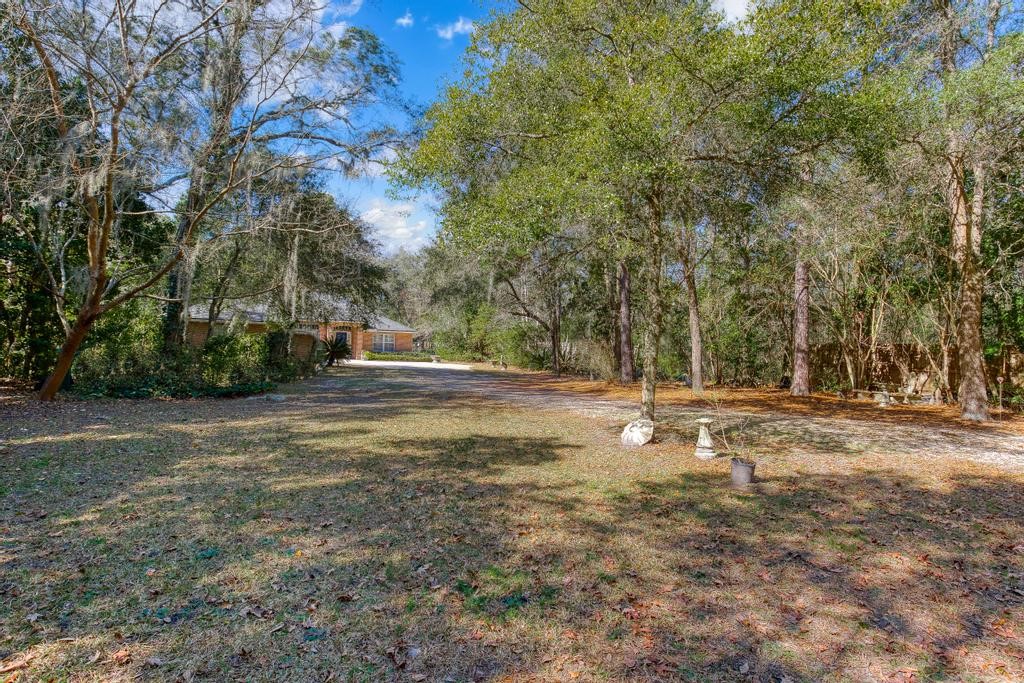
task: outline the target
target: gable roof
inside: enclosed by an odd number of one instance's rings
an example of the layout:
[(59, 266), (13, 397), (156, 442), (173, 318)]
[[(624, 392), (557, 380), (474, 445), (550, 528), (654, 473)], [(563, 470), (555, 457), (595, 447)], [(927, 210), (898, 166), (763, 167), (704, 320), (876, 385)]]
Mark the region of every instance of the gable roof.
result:
[[(367, 329), (385, 332), (416, 332), (414, 328), (379, 314), (359, 310), (345, 299), (319, 297), (319, 302), (325, 313), (324, 321), (333, 323), (344, 322), (363, 324)], [(253, 323), (265, 323), (272, 319), (272, 313), (268, 304), (255, 302), (240, 303), (235, 308), (223, 308), (218, 314), (217, 322), (228, 323), (238, 315), (242, 315)], [(204, 321), (208, 319), (208, 306), (201, 304), (189, 306), (189, 319)], [(303, 320), (302, 322), (313, 324), (320, 322), (319, 320)]]

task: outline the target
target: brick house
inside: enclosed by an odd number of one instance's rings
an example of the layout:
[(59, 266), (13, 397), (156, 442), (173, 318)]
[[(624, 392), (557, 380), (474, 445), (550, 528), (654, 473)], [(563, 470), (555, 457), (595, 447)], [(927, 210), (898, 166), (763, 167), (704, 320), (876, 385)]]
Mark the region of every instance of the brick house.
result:
[(342, 339), (348, 343), (354, 358), (358, 358), (365, 350), (378, 353), (407, 352), (413, 351), (413, 340), (416, 333), (414, 329), (384, 316), (371, 315), (366, 322), (335, 320), (319, 324), (319, 337), (325, 340), (331, 338)]
[[(325, 308), (324, 320), (300, 320), (292, 332), (292, 354), (300, 358), (311, 358), (319, 340), (344, 339), (349, 345), (353, 357), (358, 358), (365, 351), (384, 353), (413, 351), (413, 340), (416, 332), (413, 328), (381, 315), (355, 311), (346, 301), (332, 300)], [(243, 307), (221, 310), (214, 324), (212, 335), (223, 334), (237, 317), (243, 319), (246, 333), (258, 334), (267, 332), (270, 324), (269, 307), (263, 304), (251, 304)], [(190, 306), (187, 330), (187, 339), (192, 345), (202, 346), (211, 334), (207, 307), (203, 305)]]

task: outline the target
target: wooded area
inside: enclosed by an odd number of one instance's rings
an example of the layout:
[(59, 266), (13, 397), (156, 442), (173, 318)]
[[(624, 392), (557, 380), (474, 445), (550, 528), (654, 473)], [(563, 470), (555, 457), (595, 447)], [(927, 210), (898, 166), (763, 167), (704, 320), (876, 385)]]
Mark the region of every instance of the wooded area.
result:
[[(744, 13), (719, 0), (494, 0), (486, 17), (454, 0), (344, 0), (0, 0), (0, 681), (259, 681), (695, 683), (1020, 683), (1024, 668), (1024, 0), (752, 0)], [(409, 81), (433, 73), (451, 77), (427, 107)]]
[[(399, 134), (369, 113), (394, 101), (398, 65), (373, 33), (354, 27), (332, 32), (323, 28), (324, 7), (316, 2), (269, 3), (243, 1), (226, 3), (7, 3), (0, 8), (2, 202), (0, 209), (0, 243), (6, 274), (0, 286), (1, 374), (40, 382), (40, 399), (52, 399), (76, 363), (76, 375), (97, 380), (100, 394), (113, 389), (104, 377), (117, 376), (129, 391), (164, 381), (175, 385), (182, 374), (230, 375), (243, 384), (266, 374), (246, 372), (244, 365), (289, 364), (262, 341), (222, 340), (199, 355), (184, 347), (186, 316), (191, 304), (206, 306), (212, 322), (226, 303), (243, 299), (272, 303), (280, 329), (287, 331), (301, 315), (315, 317), (319, 300), (306, 294), (348, 296), (357, 304), (379, 300), (384, 272), (366, 225), (323, 189), (329, 174), (356, 172), (382, 149), (396, 143)], [(202, 390), (186, 382), (170, 388), (172, 394)], [(278, 378), (295, 377), (296, 367), (275, 367)]]
[[(682, 380), (694, 387), (779, 385), (802, 397), (812, 391), (891, 390), (960, 405), (965, 419), (984, 420), (1001, 390), (1003, 405), (1021, 407), (1024, 335), (1024, 238), (1021, 163), (1021, 6), (1015, 2), (773, 0), (755, 4), (741, 24), (726, 22), (710, 2), (522, 2), (503, 8), (477, 27), (460, 76), (411, 133), (386, 122), (407, 107), (395, 93), (399, 64), (373, 33), (353, 26), (326, 30), (323, 7), (305, 0), (288, 4), (4, 4), (0, 96), (3, 167), (0, 225), (5, 276), (0, 284), (1, 373), (39, 384), (41, 399), (52, 399), (75, 363), (83, 377), (133, 373), (138, 378), (207, 362), (180, 358), (188, 307), (206, 305), (212, 322), (227, 303), (240, 299), (270, 302), (281, 330), (318, 315), (319, 295), (336, 295), (415, 323), (446, 356), (506, 362), (643, 384), (643, 413), (652, 417), (657, 380)], [(389, 171), (398, 192), (429, 192), (440, 198), (441, 231), (429, 249), (383, 258), (364, 223), (325, 189), (332, 173), (360, 174), (372, 159), (404, 149)]]
[(780, 384), (799, 396), (812, 390), (904, 389), (960, 404), (964, 418), (984, 420), (1002, 375), (1006, 400), (1020, 406), (1020, 349), (1024, 340), (1021, 175), (1020, 6), (1010, 2), (756, 2), (741, 29), (723, 22), (710, 3), (590, 2), (526, 1), (477, 30), (463, 76), (429, 112), (422, 141), (394, 174), (402, 182), (439, 192), (443, 198), (442, 240), (424, 255), (405, 262), (430, 292), (406, 317), (431, 319), (439, 345), (461, 352), (515, 358), (515, 362), (632, 381), (634, 352), (644, 381), (644, 414), (654, 415), (654, 377), (685, 379), (698, 393), (709, 383), (736, 385)]

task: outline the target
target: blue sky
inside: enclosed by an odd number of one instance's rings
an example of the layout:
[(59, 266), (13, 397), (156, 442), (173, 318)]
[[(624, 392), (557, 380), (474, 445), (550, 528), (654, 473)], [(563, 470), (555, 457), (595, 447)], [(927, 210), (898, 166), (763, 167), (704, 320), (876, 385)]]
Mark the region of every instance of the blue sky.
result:
[[(425, 106), (437, 97), (447, 82), (459, 74), (462, 54), (468, 44), (474, 21), (484, 19), (495, 4), (478, 0), (455, 0), (446, 2), (375, 0), (349, 0), (334, 3), (337, 20), (373, 30), (401, 61), (401, 94), (415, 104)], [(373, 226), (376, 238), (388, 254), (403, 248), (415, 251), (429, 243), (436, 230), (433, 203), (431, 197), (420, 197), (413, 200), (397, 200), (387, 196), (387, 183), (377, 176), (356, 180), (336, 180), (331, 189)]]
[[(335, 0), (328, 14), (332, 21), (360, 26), (374, 31), (399, 58), (402, 72), (401, 93), (418, 105), (427, 105), (437, 97), (444, 85), (459, 74), (461, 57), (469, 41), (474, 22), (485, 18), (498, 3), (487, 0), (410, 1), (390, 0)], [(430, 242), (436, 230), (435, 203), (430, 196), (401, 201), (388, 197), (387, 183), (379, 177), (369, 177), (357, 180), (336, 180), (330, 188), (373, 227), (375, 236), (388, 254), (400, 249), (417, 250)], [(730, 20), (745, 15), (747, 0), (715, 0)]]

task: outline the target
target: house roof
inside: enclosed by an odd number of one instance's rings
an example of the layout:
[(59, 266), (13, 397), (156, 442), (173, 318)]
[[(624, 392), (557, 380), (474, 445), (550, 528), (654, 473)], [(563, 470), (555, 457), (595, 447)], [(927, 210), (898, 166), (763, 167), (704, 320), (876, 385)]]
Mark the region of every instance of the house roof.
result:
[(416, 332), (413, 328), (382, 315), (355, 307), (347, 300), (334, 297), (319, 296), (317, 302), (327, 315), (330, 322), (356, 322), (365, 324), (369, 329), (390, 332)]
[[(225, 307), (220, 310), (217, 317), (217, 322), (230, 322), (237, 315), (243, 315), (251, 322), (266, 322), (269, 318), (269, 308), (266, 304), (254, 303), (246, 303), (235, 307), (229, 308)], [(189, 319), (204, 321), (208, 320), (209, 310), (208, 306), (203, 304), (189, 306)]]
[[(334, 323), (341, 322), (349, 322), (363, 324), (369, 329), (385, 332), (415, 332), (415, 329), (382, 315), (358, 310), (346, 300), (325, 297), (321, 297), (318, 302), (326, 314), (321, 320)], [(231, 308), (225, 307), (219, 313), (217, 322), (228, 323), (237, 315), (244, 315), (250, 322), (261, 323), (269, 321), (272, 317), (271, 308), (265, 303), (251, 302), (253, 303), (243, 303)], [(189, 307), (189, 318), (204, 321), (208, 319), (208, 306), (201, 304)], [(314, 323), (320, 321), (304, 320), (303, 322)]]

